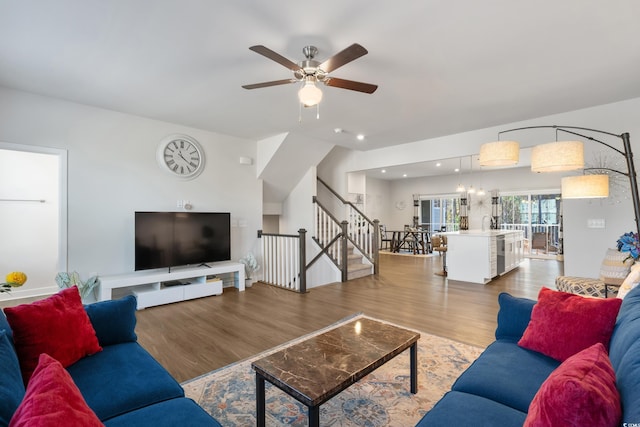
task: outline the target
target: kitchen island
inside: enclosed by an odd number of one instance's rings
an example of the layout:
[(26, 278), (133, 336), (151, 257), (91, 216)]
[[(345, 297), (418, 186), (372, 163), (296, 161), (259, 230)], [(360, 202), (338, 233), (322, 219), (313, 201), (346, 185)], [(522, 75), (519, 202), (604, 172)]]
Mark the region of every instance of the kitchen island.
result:
[(523, 231), (495, 230), (484, 231), (478, 230), (463, 231), (446, 233), (447, 239), (447, 279), (482, 284), (486, 284), (496, 277), (504, 274), (516, 268), (523, 260)]

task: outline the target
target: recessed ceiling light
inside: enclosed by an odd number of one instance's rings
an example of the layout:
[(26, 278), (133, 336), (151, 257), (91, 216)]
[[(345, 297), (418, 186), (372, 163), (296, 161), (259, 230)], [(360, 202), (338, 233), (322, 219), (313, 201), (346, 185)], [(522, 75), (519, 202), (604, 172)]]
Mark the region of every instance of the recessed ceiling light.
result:
[(454, 172), (458, 172), (461, 170), (459, 168), (455, 168), (454, 171)]
[(365, 139), (365, 135), (363, 134), (357, 134), (356, 138), (360, 141), (363, 141)]
[(382, 169), (381, 172), (382, 173), (386, 173), (386, 169)]
[(407, 177), (407, 176), (406, 172), (404, 175), (403, 173), (403, 177)]
[(437, 164), (436, 162), (436, 167), (440, 167), (441, 165), (441, 164), (439, 161)]

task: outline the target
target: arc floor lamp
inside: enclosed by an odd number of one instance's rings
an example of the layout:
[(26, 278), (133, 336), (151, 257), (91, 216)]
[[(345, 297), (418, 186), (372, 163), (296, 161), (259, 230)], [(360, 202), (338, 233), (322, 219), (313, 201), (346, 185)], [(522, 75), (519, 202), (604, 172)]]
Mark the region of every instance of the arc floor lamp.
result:
[[(532, 148), (531, 169), (535, 172), (550, 172), (567, 171), (580, 169), (606, 171), (623, 175), (629, 179), (635, 218), (636, 230), (640, 236), (640, 199), (629, 133), (616, 134), (600, 130), (574, 126), (542, 125), (516, 128), (498, 132), (498, 141), (482, 144), (480, 151), (480, 166), (497, 166), (515, 164), (519, 161), (518, 154), (519, 146), (516, 141), (500, 141), (500, 134), (533, 129), (556, 129), (556, 141), (536, 146)], [(624, 156), (627, 167), (627, 172), (605, 167), (590, 168), (584, 169), (584, 153), (582, 141), (557, 141), (558, 132), (562, 132), (601, 144)], [(591, 175), (572, 176), (562, 178), (562, 198), (584, 198), (607, 197), (609, 185), (607, 174), (593, 174)], [(579, 132), (589, 132), (616, 138), (622, 141), (622, 149), (617, 148), (610, 144)]]

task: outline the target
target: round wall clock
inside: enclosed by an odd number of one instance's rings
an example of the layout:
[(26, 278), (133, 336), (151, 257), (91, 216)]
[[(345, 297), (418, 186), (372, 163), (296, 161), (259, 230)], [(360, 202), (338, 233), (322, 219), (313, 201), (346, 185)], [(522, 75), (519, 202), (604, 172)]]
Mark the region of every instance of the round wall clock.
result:
[(170, 135), (162, 140), (157, 149), (157, 161), (162, 168), (173, 175), (182, 179), (192, 179), (198, 176), (204, 169), (205, 159), (203, 150), (199, 143), (193, 138), (186, 135)]

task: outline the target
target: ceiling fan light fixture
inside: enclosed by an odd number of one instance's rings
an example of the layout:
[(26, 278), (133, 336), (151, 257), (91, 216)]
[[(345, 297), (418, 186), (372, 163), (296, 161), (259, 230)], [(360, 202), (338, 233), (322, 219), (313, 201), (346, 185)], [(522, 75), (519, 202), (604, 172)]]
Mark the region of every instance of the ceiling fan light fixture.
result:
[(302, 87), (298, 92), (299, 100), (303, 106), (308, 107), (314, 106), (320, 103), (322, 99), (323, 94), (321, 90), (315, 85), (315, 81), (311, 78), (307, 78), (304, 83)]

